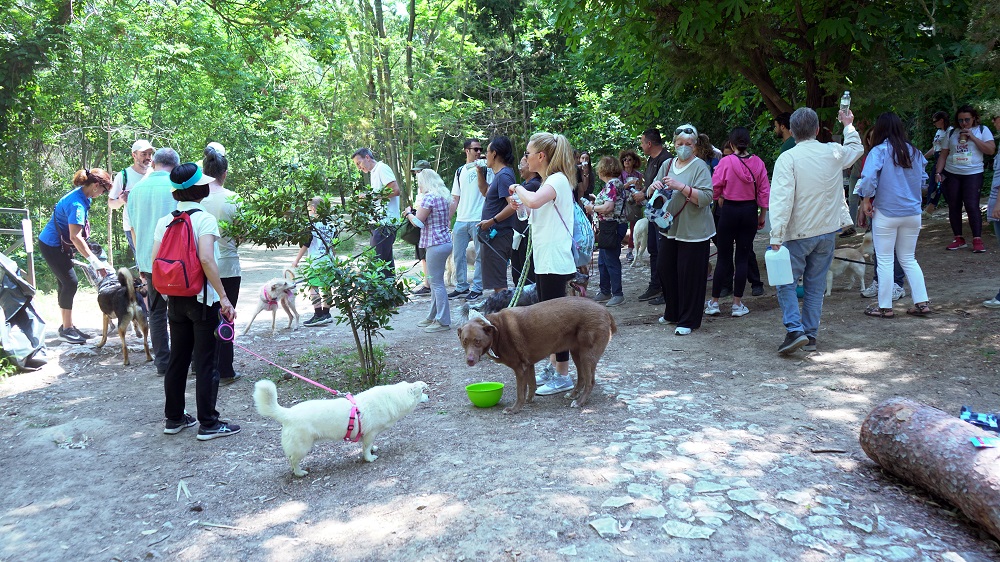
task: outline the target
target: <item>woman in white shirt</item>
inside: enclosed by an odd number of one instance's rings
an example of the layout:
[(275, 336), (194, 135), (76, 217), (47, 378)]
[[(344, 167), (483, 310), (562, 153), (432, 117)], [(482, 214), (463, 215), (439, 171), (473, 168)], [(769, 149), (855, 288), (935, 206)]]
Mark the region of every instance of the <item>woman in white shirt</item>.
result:
[(949, 219), (955, 238), (946, 250), (956, 250), (967, 247), (962, 228), (962, 208), (964, 204), (973, 238), (972, 251), (976, 253), (982, 253), (986, 251), (981, 237), (982, 225), (982, 217), (979, 205), (979, 197), (983, 182), (984, 169), (983, 156), (993, 154), (996, 148), (992, 132), (986, 127), (980, 124), (978, 112), (972, 106), (966, 105), (959, 108), (956, 114), (956, 127), (949, 131), (945, 147), (941, 150), (936, 167), (935, 181), (943, 182), (943, 192), (949, 208)]
[[(530, 209), (529, 224), (532, 241), (532, 257), (539, 300), (544, 301), (566, 296), (566, 286), (576, 272), (572, 251), (573, 237), (572, 232), (574, 216), (574, 190), (570, 178), (575, 178), (576, 168), (571, 145), (564, 136), (547, 133), (537, 133), (529, 139), (525, 156), (529, 170), (540, 175), (542, 183), (537, 191), (532, 192), (517, 184), (510, 186), (510, 195), (516, 195), (524, 206)], [(544, 376), (537, 381), (544, 384), (536, 390), (536, 395), (548, 395), (570, 390), (575, 385), (568, 373), (569, 351), (565, 350), (554, 355), (555, 372), (547, 381)]]

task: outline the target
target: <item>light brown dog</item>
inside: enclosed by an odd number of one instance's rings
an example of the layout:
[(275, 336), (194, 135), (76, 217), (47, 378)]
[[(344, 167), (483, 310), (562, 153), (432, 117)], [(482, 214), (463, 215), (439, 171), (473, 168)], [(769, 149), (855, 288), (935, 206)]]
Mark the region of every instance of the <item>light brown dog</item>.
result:
[(291, 270), (286, 270), (284, 278), (274, 278), (268, 281), (262, 286), (258, 301), (258, 306), (242, 335), (248, 333), (256, 317), (265, 310), (272, 311), (272, 335), (276, 334), (276, 317), (279, 306), (285, 310), (289, 317), (289, 329), (294, 330), (299, 327), (300, 317), (296, 308), (295, 297), (295, 285)]
[(475, 311), (471, 312), (469, 322), (458, 329), (458, 336), (465, 353), (467, 364), (473, 367), (487, 354), (496, 361), (513, 369), (516, 381), (517, 399), (513, 406), (505, 409), (504, 413), (518, 413), (527, 401), (532, 401), (536, 390), (534, 364), (556, 352), (569, 351), (577, 370), (577, 383), (568, 396), (573, 399), (571, 407), (584, 406), (594, 386), (596, 366), (617, 327), (613, 317), (606, 307), (591, 300), (577, 297), (563, 297), (524, 307), (506, 308), (497, 313), (484, 316)]

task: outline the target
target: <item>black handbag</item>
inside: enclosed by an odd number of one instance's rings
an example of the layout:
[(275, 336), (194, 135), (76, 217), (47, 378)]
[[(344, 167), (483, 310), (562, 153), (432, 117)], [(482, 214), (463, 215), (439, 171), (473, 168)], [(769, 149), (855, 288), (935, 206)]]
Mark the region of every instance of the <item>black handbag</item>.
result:
[(600, 220), (598, 224), (597, 245), (598, 249), (608, 249), (612, 250), (620, 247), (621, 240), (618, 236), (618, 228), (619, 222), (615, 220)]

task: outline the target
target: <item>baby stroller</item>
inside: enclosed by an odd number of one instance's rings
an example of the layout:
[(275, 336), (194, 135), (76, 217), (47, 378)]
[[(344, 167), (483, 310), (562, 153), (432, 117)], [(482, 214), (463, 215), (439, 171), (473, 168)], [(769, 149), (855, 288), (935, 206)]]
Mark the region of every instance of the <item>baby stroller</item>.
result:
[(3, 349), (3, 355), (9, 358), (23, 371), (35, 371), (45, 364), (44, 351), (44, 336), (45, 324), (34, 308), (31, 302), (36, 289), (24, 279), (16, 263), (7, 256), (0, 253), (0, 313), (0, 339)]

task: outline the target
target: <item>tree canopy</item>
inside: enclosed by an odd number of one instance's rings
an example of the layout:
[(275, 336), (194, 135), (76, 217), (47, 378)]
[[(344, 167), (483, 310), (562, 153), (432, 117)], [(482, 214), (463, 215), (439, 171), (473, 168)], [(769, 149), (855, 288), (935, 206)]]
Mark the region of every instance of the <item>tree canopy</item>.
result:
[(554, 3), (531, 0), (411, 0), (391, 4), (376, 0), (313, 2), (290, 0), (219, 1), (13, 0), (0, 8), (0, 205), (28, 207), (41, 219), (66, 190), (71, 171), (83, 165), (121, 169), (130, 164), (129, 146), (137, 137), (177, 149), (184, 160), (197, 160), (208, 141), (219, 141), (230, 149), (232, 168), (228, 186), (242, 193), (286, 188), (290, 182), (316, 194), (345, 196), (364, 184), (349, 158), (355, 149), (368, 145), (395, 170), (408, 191), (410, 163), (425, 158), (446, 177), (462, 160), (461, 143), (466, 136), (509, 135), (520, 148), (532, 131), (545, 130), (565, 134), (575, 146), (601, 155), (635, 147), (637, 134), (650, 125), (670, 129), (689, 120), (718, 141), (736, 125), (751, 125), (759, 152), (767, 155), (773, 144), (768, 125), (773, 115), (805, 104), (830, 119), (843, 89), (852, 90), (856, 112), (871, 116), (892, 108), (908, 119), (918, 144), (931, 134), (927, 114), (969, 102), (996, 112), (998, 7), (948, 0), (877, 2), (706, 0), (558, 0)]

